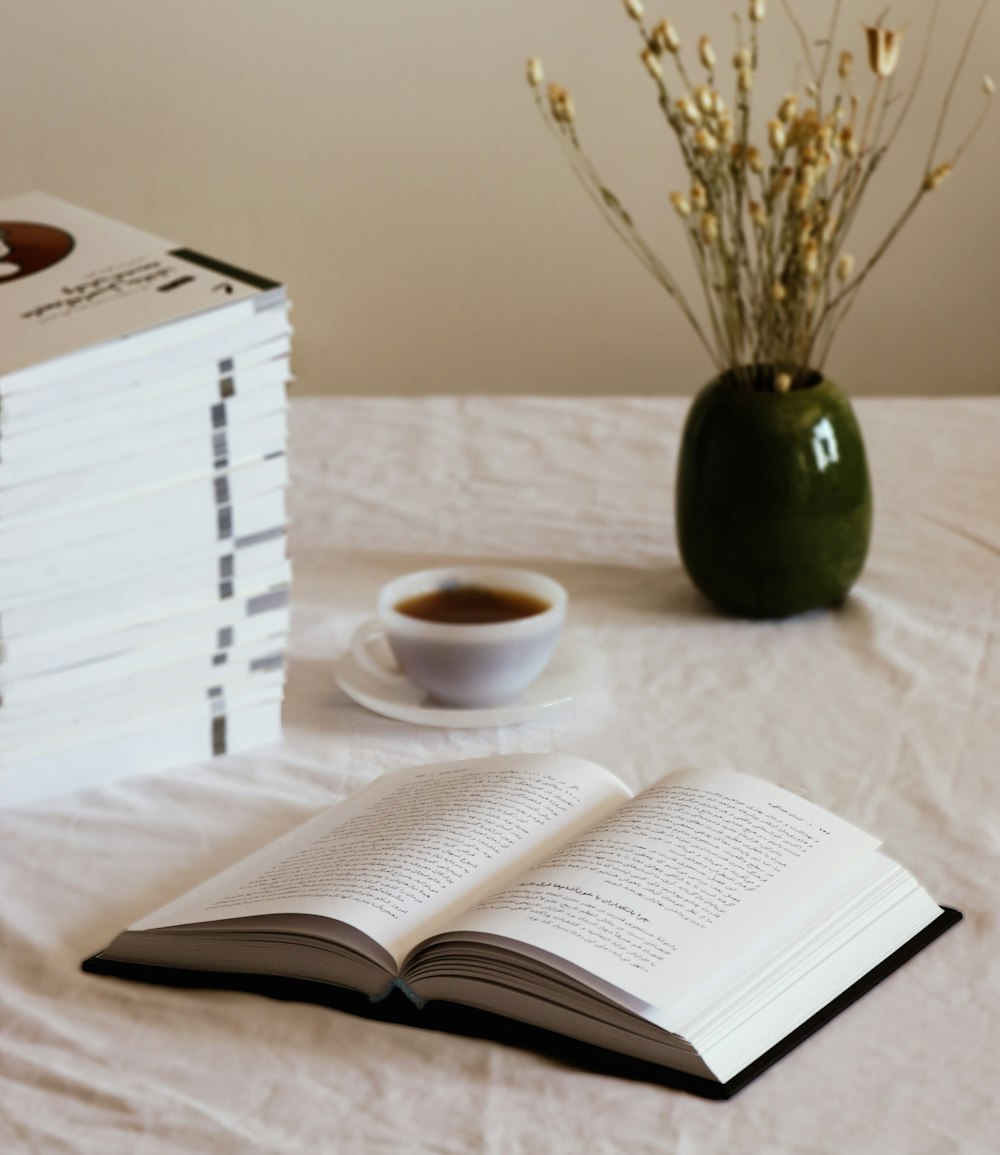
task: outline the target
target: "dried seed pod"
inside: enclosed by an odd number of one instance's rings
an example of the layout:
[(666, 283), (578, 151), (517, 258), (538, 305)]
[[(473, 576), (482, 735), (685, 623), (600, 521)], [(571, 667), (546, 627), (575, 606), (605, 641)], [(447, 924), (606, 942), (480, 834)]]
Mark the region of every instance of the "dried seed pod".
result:
[(846, 282), (850, 277), (853, 271), (854, 265), (854, 257), (849, 254), (844, 254), (838, 259), (836, 267), (836, 275), (839, 281)]
[(701, 114), (695, 103), (689, 97), (681, 97), (676, 103), (676, 107), (685, 121), (691, 125), (698, 125), (701, 121)]
[(860, 147), (856, 138), (850, 125), (845, 125), (840, 131), (839, 137), (840, 147), (843, 154), (849, 159), (854, 159), (859, 155)]
[(532, 87), (536, 88), (540, 86), (544, 79), (544, 74), (541, 60), (537, 57), (532, 57), (527, 60), (526, 73), (528, 82)]
[(951, 175), (952, 167), (949, 163), (944, 163), (939, 165), (926, 175), (923, 186), (925, 190), (930, 191), (937, 188)]
[(702, 155), (709, 156), (713, 155), (718, 151), (719, 145), (719, 141), (711, 131), (703, 127), (696, 132), (693, 139), (695, 147)]
[(790, 123), (794, 118), (798, 109), (799, 99), (797, 95), (793, 93), (789, 93), (783, 99), (778, 111), (778, 119), (786, 124)]
[(772, 119), (768, 125), (768, 137), (771, 148), (776, 152), (780, 153), (785, 149), (787, 141), (787, 136), (784, 124), (778, 119)]
[(809, 184), (803, 182), (799, 182), (794, 185), (791, 192), (789, 200), (792, 210), (798, 213), (803, 213), (808, 206), (812, 190)]
[(681, 192), (677, 191), (670, 194), (670, 200), (678, 214), (683, 218), (690, 217), (692, 209), (690, 202)]
[(553, 118), (559, 123), (570, 124), (575, 118), (575, 109), (573, 101), (568, 92), (558, 84), (553, 83), (548, 86), (548, 95)]
[(680, 40), (676, 31), (669, 21), (663, 20), (654, 27), (651, 34), (651, 45), (655, 51), (676, 54), (680, 48)]
[(716, 94), (710, 86), (706, 85), (701, 85), (695, 89), (695, 98), (701, 112), (707, 115), (713, 114), (715, 110), (715, 100)]
[(652, 49), (648, 48), (640, 52), (640, 57), (644, 65), (652, 78), (658, 81), (662, 80), (663, 76), (663, 70), (657, 55)]
[(880, 25), (864, 26), (867, 40), (869, 63), (871, 69), (879, 78), (889, 78), (895, 71), (899, 61), (902, 31), (888, 29)]

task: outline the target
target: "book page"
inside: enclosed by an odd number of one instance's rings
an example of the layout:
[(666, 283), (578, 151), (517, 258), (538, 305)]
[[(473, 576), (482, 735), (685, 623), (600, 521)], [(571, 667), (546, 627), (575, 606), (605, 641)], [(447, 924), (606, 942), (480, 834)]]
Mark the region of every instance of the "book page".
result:
[(506, 936), (557, 956), (653, 1008), (674, 1004), (878, 845), (877, 840), (795, 795), (760, 780), (726, 771), (691, 772), (670, 775), (564, 846), (450, 927), (449, 931)]
[(353, 925), (382, 946), (399, 962), (414, 944), (460, 910), (478, 901), (622, 803), (631, 794), (624, 785), (597, 764), (562, 755), (510, 755), (410, 768), (385, 775), (343, 803), (327, 811), (207, 883), (128, 928), (142, 930), (193, 922), (280, 913), (316, 914)]

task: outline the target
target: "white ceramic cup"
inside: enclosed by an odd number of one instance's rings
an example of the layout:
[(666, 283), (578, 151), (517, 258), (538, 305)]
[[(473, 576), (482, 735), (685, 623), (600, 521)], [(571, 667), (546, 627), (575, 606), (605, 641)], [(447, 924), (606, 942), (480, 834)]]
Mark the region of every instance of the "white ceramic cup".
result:
[[(390, 684), (408, 681), (425, 690), (433, 699), (447, 706), (479, 708), (510, 703), (544, 671), (558, 640), (565, 618), (568, 597), (564, 588), (555, 580), (534, 571), (498, 566), (454, 566), (409, 573), (385, 584), (377, 595), (377, 616), (359, 625), (350, 645), (354, 659), (373, 679)], [(396, 607), (414, 598), (440, 590), (473, 587), (524, 594), (542, 601), (547, 608), (530, 616), (474, 624), (425, 620), (400, 612)]]

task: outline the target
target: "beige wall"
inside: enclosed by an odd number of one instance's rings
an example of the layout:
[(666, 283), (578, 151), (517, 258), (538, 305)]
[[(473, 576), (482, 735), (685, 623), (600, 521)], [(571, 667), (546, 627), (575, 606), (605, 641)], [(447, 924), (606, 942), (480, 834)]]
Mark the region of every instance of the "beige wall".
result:
[[(534, 52), (575, 95), (581, 131), (607, 179), (691, 288), (684, 242), (665, 197), (684, 180), (637, 57), (636, 32), (613, 0), (0, 0), (4, 62), (0, 75), (0, 196), (40, 188), (288, 281), (295, 303), (299, 392), (689, 392), (711, 374), (706, 357), (667, 297), (602, 225), (537, 116), (522, 76), (524, 58)], [(1000, 108), (952, 180), (933, 195), (869, 284), (840, 337), (828, 367), (854, 394), (1000, 392), (1000, 316), (996, 288), (1000, 263)], [(975, 3), (947, 0), (925, 87), (897, 150), (886, 162), (856, 233), (858, 254), (886, 227), (919, 179), (938, 102)], [(1000, 69), (1000, 4), (993, 3), (975, 43), (944, 140), (956, 143), (980, 107), (982, 73)], [(731, 3), (647, 0), (651, 16), (669, 15), (689, 43), (706, 30), (727, 58), (732, 48)], [(797, 47), (778, 0), (769, 0), (765, 66), (775, 101), (792, 82)], [(913, 67), (930, 0), (898, 0), (890, 20), (909, 23), (903, 65)], [(843, 41), (861, 51), (860, 19), (877, 17), (884, 0), (844, 0)], [(797, 12), (816, 36), (826, 27), (828, 0), (794, 0)]]

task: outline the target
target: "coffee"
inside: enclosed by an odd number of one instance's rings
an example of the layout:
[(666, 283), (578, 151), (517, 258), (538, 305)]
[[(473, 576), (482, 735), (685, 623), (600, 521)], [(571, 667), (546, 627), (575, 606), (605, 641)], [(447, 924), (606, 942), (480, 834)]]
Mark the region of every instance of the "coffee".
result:
[(550, 603), (534, 595), (518, 591), (492, 588), (484, 586), (455, 586), (436, 590), (407, 598), (393, 606), (396, 611), (409, 617), (431, 622), (468, 625), (506, 622), (534, 616), (550, 609)]
[(561, 634), (568, 601), (566, 590), (551, 578), (538, 572), (506, 566), (462, 565), (423, 570), (399, 576), (381, 587), (377, 596), (377, 615), (357, 627), (351, 641), (352, 657), (377, 692), (408, 695), (421, 692), (429, 700), (452, 708), (476, 710), (511, 703), (545, 671)]

